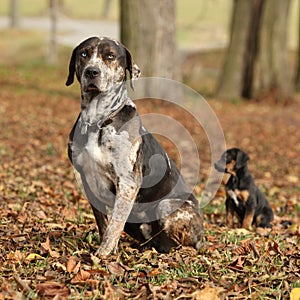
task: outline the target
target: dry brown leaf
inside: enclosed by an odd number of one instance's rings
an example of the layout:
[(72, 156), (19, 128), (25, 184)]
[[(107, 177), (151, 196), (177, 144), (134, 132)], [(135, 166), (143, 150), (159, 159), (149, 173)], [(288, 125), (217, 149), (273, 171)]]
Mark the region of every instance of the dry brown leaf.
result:
[(72, 278), (71, 283), (83, 282), (90, 278), (91, 274), (89, 272), (82, 269), (80, 269), (78, 273)]
[(16, 252), (11, 252), (6, 255), (6, 259), (10, 259), (11, 260), (20, 262), (21, 261), (24, 259), (24, 254), (19, 250), (14, 251)]
[(78, 261), (78, 258), (74, 256), (71, 256), (68, 260), (66, 264), (66, 269), (68, 273), (72, 273), (74, 270)]
[(117, 262), (110, 262), (107, 267), (111, 274), (119, 276), (123, 276), (125, 271), (125, 269)]
[(183, 295), (176, 298), (176, 300), (178, 299), (189, 298), (193, 300), (218, 300), (222, 299), (222, 295), (225, 291), (223, 288), (219, 287), (215, 287), (205, 286), (205, 288), (201, 290), (197, 290), (192, 293), (187, 295)]
[(49, 252), (49, 255), (54, 258), (56, 258), (60, 257), (60, 254), (58, 252), (51, 250), (50, 241), (49, 236), (47, 236), (46, 241), (47, 242), (41, 243), (42, 248), (46, 251)]
[(62, 297), (67, 297), (70, 293), (69, 287), (68, 289), (65, 285), (66, 284), (62, 284), (54, 282), (47, 282), (43, 283), (37, 284), (36, 289), (39, 295), (46, 296), (54, 296), (58, 295)]
[(154, 276), (160, 274), (160, 269), (158, 268), (156, 268), (152, 270), (148, 273), (148, 276)]

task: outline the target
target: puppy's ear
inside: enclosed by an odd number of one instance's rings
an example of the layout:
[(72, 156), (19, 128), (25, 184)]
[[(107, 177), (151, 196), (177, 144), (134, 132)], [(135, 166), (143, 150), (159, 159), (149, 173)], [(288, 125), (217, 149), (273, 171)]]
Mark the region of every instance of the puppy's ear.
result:
[(133, 62), (131, 54), (127, 48), (125, 47), (124, 46), (126, 53), (126, 68), (129, 72), (130, 76), (130, 85), (133, 90), (134, 90), (133, 81), (134, 80), (138, 79), (141, 73), (140, 68)]
[(240, 149), (237, 153), (236, 162), (236, 169), (239, 169), (247, 164), (248, 159), (249, 161), (249, 156), (244, 152), (241, 150)]
[(74, 81), (75, 70), (76, 64), (76, 57), (78, 46), (73, 50), (71, 57), (69, 65), (69, 72), (68, 77), (66, 82), (66, 86), (67, 86), (71, 85)]

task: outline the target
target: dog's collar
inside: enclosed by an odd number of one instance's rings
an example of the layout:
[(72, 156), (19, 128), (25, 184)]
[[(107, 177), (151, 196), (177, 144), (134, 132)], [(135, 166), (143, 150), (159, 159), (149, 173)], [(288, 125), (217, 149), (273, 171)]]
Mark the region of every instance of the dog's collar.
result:
[(116, 115), (123, 109), (126, 104), (127, 101), (120, 103), (122, 104), (107, 117), (99, 120), (95, 122), (92, 122), (84, 121), (80, 118), (79, 120), (81, 129), (81, 134), (86, 134), (86, 133), (88, 130), (94, 132), (92, 131), (97, 131), (101, 129), (105, 124), (109, 124), (111, 119)]
[[(92, 100), (95, 102), (89, 104), (89, 107), (82, 111), (81, 117), (79, 118), (80, 130), (80, 134), (86, 134), (88, 130), (91, 131), (96, 131), (102, 128), (104, 124), (108, 122), (116, 115), (122, 110), (128, 101), (128, 96), (126, 88), (122, 83), (122, 85), (101, 97), (101, 98)], [(109, 103), (105, 104), (105, 99), (109, 99)], [(95, 121), (90, 122), (90, 119), (94, 119)]]

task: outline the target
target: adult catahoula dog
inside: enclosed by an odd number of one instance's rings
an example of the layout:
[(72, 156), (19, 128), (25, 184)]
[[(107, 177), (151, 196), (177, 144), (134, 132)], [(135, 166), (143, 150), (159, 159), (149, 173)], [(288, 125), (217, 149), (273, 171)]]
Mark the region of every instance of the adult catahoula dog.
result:
[(139, 76), (140, 70), (133, 61), (130, 52), (118, 41), (108, 38), (93, 37), (84, 41), (73, 50), (69, 66), (69, 73), (66, 85), (72, 85), (75, 74), (80, 84), (81, 92), (81, 112), (70, 134), (69, 149), (69, 157), (80, 176), (87, 197), (93, 209), (102, 242), (96, 253), (100, 255), (107, 255), (117, 250), (119, 238), (123, 230), (138, 241), (155, 247), (158, 251), (166, 252), (176, 245), (188, 245), (198, 248), (203, 234), (202, 217), (198, 202), (174, 163), (159, 143), (143, 126), (134, 103), (127, 94), (126, 76), (128, 71), (131, 81)]

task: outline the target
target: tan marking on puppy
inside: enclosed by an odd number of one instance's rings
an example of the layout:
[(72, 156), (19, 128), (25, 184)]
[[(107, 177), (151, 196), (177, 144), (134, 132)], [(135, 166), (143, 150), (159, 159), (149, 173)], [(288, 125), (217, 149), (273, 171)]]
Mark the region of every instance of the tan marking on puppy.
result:
[(237, 161), (233, 160), (231, 162), (226, 164), (226, 168), (227, 172), (231, 174), (236, 175), (236, 169), (235, 171), (236, 162)]
[(245, 205), (250, 195), (249, 191), (247, 190), (241, 190), (235, 189), (235, 191), (234, 191), (237, 196), (241, 201), (242, 199), (242, 201)]
[(256, 219), (255, 225), (257, 226), (261, 223), (263, 216), (263, 214), (262, 216), (261, 214), (257, 216)]
[(252, 211), (246, 211), (242, 224), (242, 227), (246, 229), (249, 229), (252, 224), (254, 215), (254, 210), (250, 210)]
[(226, 216), (226, 223), (229, 228), (233, 228), (233, 227), (234, 211), (231, 210), (227, 211)]

